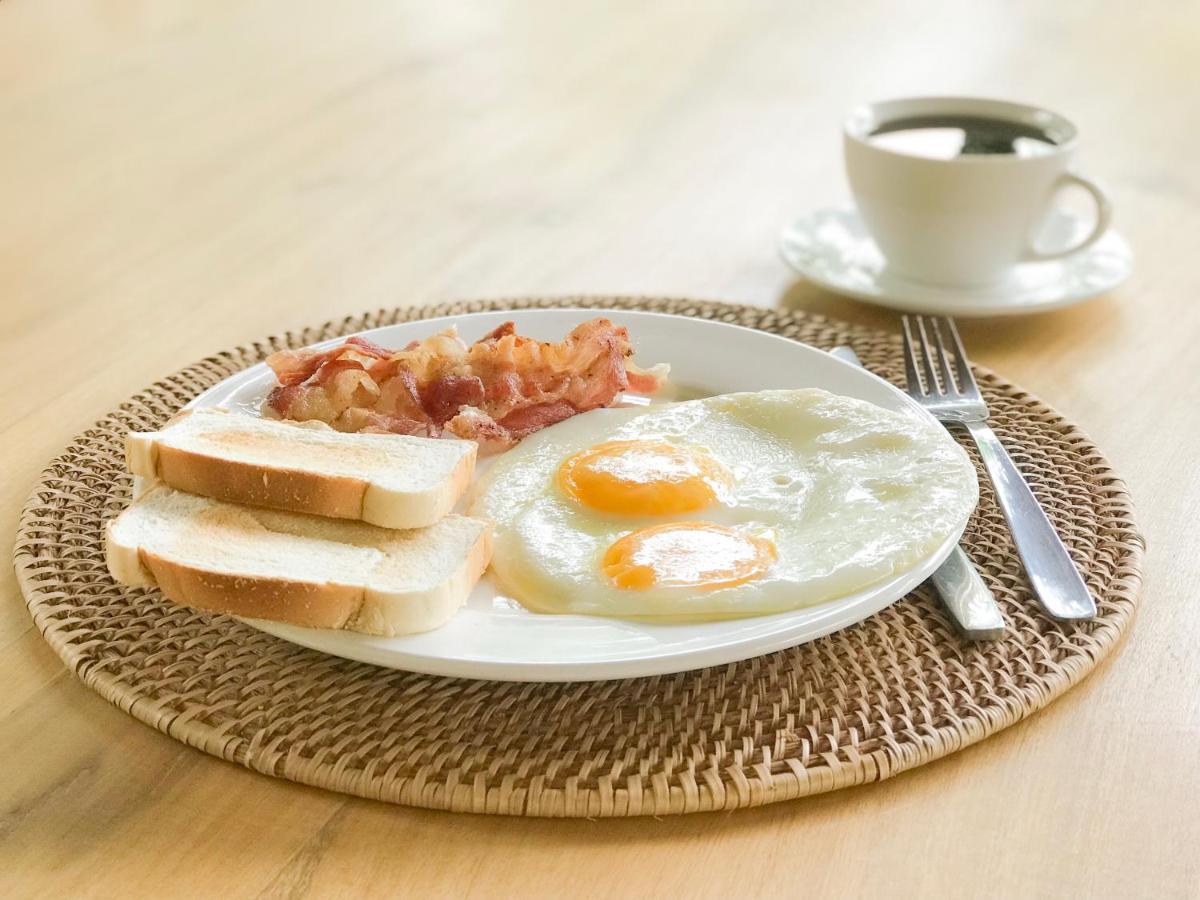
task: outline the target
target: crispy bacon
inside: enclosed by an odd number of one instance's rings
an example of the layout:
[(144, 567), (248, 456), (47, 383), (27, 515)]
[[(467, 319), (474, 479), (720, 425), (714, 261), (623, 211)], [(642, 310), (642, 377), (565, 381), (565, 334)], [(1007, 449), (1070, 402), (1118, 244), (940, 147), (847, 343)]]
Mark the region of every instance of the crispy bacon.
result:
[(285, 411), (294, 407), (297, 397), (304, 389), (300, 384), (285, 383), (279, 385), (272, 389), (264, 403), (264, 409), (277, 414), (282, 417)]
[(516, 440), (512, 434), (486, 413), (475, 407), (467, 407), (446, 424), (446, 431), (459, 438), (476, 441), (480, 446), (481, 453), (503, 451), (514, 444)]
[(340, 430), (353, 431), (368, 433), (388, 433), (435, 437), (440, 434), (440, 430), (429, 422), (401, 416), (383, 414), (360, 408), (353, 408), (343, 413), (336, 422)]
[(393, 355), (393, 351), (374, 343), (367, 339), (360, 336), (353, 336), (347, 339), (345, 346), (353, 346), (357, 351), (366, 355), (375, 357), (379, 359), (388, 359)]
[(637, 393), (654, 394), (665, 381), (669, 373), (669, 366), (665, 364), (659, 364), (648, 369), (642, 369), (631, 362), (626, 362), (626, 371), (628, 382), (628, 389)]
[(286, 350), (274, 353), (269, 357), (271, 366), (281, 387), (287, 387), (300, 384), (307, 380), (323, 363), (326, 359), (325, 354), (314, 353), (306, 358), (303, 351), (294, 351)]
[(481, 379), (473, 375), (443, 375), (431, 381), (420, 393), (423, 407), (437, 424), (441, 424), (454, 417), (463, 406), (476, 406), (485, 400), (485, 389)]
[(517, 334), (513, 321), (506, 322), (469, 346), (451, 328), (394, 352), (357, 336), (332, 349), (320, 351), (280, 351), (267, 359), (280, 382), (265, 402), (269, 413), (296, 420), (318, 419), (344, 431), (385, 431), (436, 435), (442, 431), (479, 442), (484, 449), (502, 449), (537, 430), (581, 412), (611, 404), (623, 390), (654, 394), (667, 377), (666, 365), (643, 370), (629, 361), (632, 352), (627, 331), (602, 317), (577, 326), (562, 343), (542, 342)]
[(484, 343), (496, 341), (504, 337), (512, 336), (516, 335), (515, 324), (512, 320), (503, 323), (483, 337), (479, 339), (476, 343)]
[(309, 379), (316, 385), (325, 386), (340, 373), (346, 371), (364, 371), (364, 366), (356, 359), (338, 359), (334, 358), (323, 363)]
[(519, 439), (543, 428), (569, 418), (579, 412), (571, 404), (560, 401), (518, 408), (500, 420), (499, 425)]

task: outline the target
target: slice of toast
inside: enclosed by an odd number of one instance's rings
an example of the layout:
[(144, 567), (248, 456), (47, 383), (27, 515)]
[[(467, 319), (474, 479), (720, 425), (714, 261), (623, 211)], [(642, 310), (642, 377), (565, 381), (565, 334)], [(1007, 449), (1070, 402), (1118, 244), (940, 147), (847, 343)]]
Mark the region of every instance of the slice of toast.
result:
[(430, 525), (449, 513), (470, 482), (478, 449), (475, 442), (384, 434), (345, 434), (320, 423), (297, 424), (210, 409), (201, 409), (180, 415), (159, 432), (128, 434), (125, 459), (131, 473), (185, 491), (225, 501), (346, 519), (357, 519), (386, 528), (418, 528)]
[(148, 491), (106, 527), (106, 557), (110, 573), (120, 582), (132, 586), (158, 586), (166, 596), (181, 605), (246, 617), (387, 636), (424, 631), (443, 625), (463, 604), (491, 558), (491, 526), (486, 520), (450, 514), (428, 528), (397, 531), (360, 523), (225, 503), (159, 486)]

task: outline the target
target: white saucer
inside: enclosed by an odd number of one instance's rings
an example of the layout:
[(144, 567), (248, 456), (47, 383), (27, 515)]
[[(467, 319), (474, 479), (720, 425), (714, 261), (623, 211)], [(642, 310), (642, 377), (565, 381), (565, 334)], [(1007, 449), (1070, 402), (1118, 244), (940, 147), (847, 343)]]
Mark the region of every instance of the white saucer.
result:
[[(1058, 260), (1018, 264), (1003, 282), (983, 287), (953, 289), (920, 283), (888, 271), (884, 260), (854, 209), (823, 209), (805, 215), (786, 228), (780, 236), (780, 250), (785, 260), (805, 277), (827, 289), (869, 302), (905, 310), (969, 317), (1019, 314), (1065, 307), (1101, 294), (1126, 280), (1132, 269), (1132, 252), (1123, 238), (1111, 229), (1093, 246)], [(1074, 217), (1064, 212), (1055, 212), (1039, 243), (1049, 246), (1064, 245), (1082, 224)]]

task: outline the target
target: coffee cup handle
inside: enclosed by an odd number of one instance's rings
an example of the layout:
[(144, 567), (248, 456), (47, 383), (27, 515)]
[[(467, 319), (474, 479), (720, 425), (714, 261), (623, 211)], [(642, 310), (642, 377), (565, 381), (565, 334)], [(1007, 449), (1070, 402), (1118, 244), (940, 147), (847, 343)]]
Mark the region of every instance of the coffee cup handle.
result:
[(1111, 221), (1112, 207), (1106, 194), (1096, 183), (1076, 173), (1069, 172), (1064, 174), (1056, 181), (1051, 190), (1051, 198), (1066, 186), (1075, 185), (1082, 188), (1090, 194), (1096, 206), (1096, 216), (1093, 228), (1084, 239), (1068, 247), (1052, 251), (1041, 251), (1029, 244), (1023, 257), (1028, 261), (1041, 261), (1055, 259), (1073, 254), (1095, 243), (1107, 230)]

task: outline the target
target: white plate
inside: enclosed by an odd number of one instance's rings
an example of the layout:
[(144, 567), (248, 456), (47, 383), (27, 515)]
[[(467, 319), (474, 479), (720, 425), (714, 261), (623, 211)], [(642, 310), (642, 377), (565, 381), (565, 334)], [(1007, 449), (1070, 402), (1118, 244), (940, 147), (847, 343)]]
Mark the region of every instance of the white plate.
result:
[[(779, 247), (786, 262), (811, 281), (830, 290), (871, 303), (903, 310), (965, 317), (1011, 315), (1050, 310), (1077, 304), (1114, 288), (1128, 277), (1132, 270), (1132, 251), (1120, 235), (1110, 229), (1095, 245), (1061, 259), (1017, 264), (1003, 282), (983, 287), (954, 289), (919, 283), (890, 271), (857, 212), (849, 208), (821, 209), (797, 219), (781, 233)], [(1066, 212), (1055, 211), (1039, 239), (1039, 246), (1070, 246), (1079, 230), (1091, 227)]]
[[(965, 518), (951, 538), (913, 569), (863, 591), (826, 604), (771, 616), (690, 624), (656, 624), (574, 615), (545, 615), (529, 612), (501, 593), (486, 575), (461, 612), (442, 629), (390, 639), (248, 619), (255, 628), (299, 644), (335, 655), (397, 669), (458, 677), (521, 681), (601, 680), (678, 672), (745, 659), (815, 639), (862, 620), (898, 600), (929, 576), (951, 551), (966, 524)], [(872, 374), (806, 345), (762, 332), (713, 321), (642, 312), (590, 310), (533, 310), (480, 314), (407, 323), (364, 332), (372, 341), (395, 348), (454, 323), (467, 341), (479, 338), (507, 319), (514, 319), (521, 334), (558, 341), (575, 325), (601, 314), (628, 327), (640, 363), (670, 362), (673, 381), (712, 394), (773, 388), (818, 387), (926, 418), (927, 414), (901, 392)], [(189, 405), (238, 407), (256, 412), (275, 378), (261, 363), (209, 389)], [(337, 345), (341, 338), (317, 346)]]

